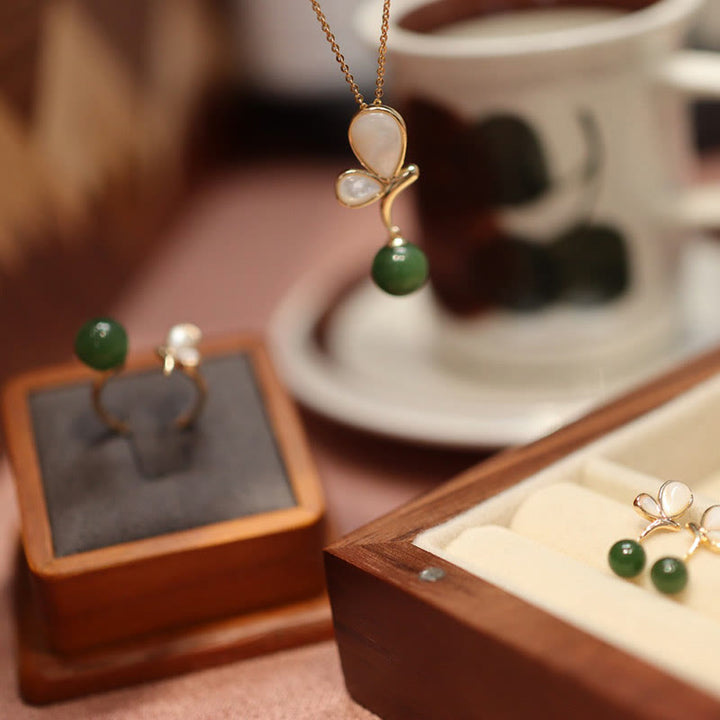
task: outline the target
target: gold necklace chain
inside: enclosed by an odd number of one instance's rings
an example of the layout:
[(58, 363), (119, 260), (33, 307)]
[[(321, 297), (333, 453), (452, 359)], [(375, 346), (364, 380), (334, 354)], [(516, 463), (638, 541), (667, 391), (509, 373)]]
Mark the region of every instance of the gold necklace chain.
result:
[[(341, 69), (358, 105), (363, 109), (368, 107), (340, 49), (335, 37), (330, 28), (327, 19), (320, 6), (318, 0), (310, 0), (311, 5)], [(381, 33), (379, 43), (374, 105), (382, 105), (386, 56), (386, 49), (389, 23), (390, 7), (391, 0), (384, 0), (381, 27)]]

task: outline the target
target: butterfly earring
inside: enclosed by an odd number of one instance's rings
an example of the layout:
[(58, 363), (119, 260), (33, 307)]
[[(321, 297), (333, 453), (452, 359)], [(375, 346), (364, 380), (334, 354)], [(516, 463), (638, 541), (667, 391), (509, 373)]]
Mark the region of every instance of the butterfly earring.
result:
[(407, 134), (404, 120), (397, 112), (386, 106), (374, 105), (361, 109), (351, 121), (348, 132), (349, 141), (354, 154), (364, 169), (351, 169), (344, 172), (337, 178), (335, 190), (338, 201), (346, 207), (361, 208), (380, 200), (380, 214), (389, 234), (388, 242), (375, 256), (372, 266), (372, 276), (377, 286), (391, 295), (406, 295), (422, 287), (428, 276), (428, 262), (422, 250), (402, 237), (400, 229), (392, 223), (392, 206), (397, 195), (418, 179), (419, 173), (417, 166), (410, 164), (403, 168), (407, 143)]
[[(639, 493), (632, 504), (637, 512), (651, 522), (635, 540), (629, 539), (618, 540), (610, 549), (608, 555), (608, 563), (615, 574), (625, 578), (635, 577), (641, 573), (646, 563), (646, 554), (641, 542), (651, 533), (657, 530), (679, 531), (684, 527), (677, 521), (693, 504), (693, 494), (688, 486), (679, 481), (667, 481), (660, 487), (657, 499), (646, 493)], [(651, 577), (655, 586), (662, 592), (679, 592), (687, 583), (687, 572), (682, 560), (675, 558), (664, 558), (654, 564)]]
[(694, 534), (693, 543), (683, 558), (669, 557), (662, 558), (655, 563), (651, 570), (651, 579), (656, 588), (661, 592), (671, 594), (679, 592), (687, 585), (688, 575), (686, 563), (700, 547), (704, 547), (716, 553), (720, 553), (720, 505), (714, 505), (707, 508), (703, 514), (699, 526), (691, 522), (684, 527)]

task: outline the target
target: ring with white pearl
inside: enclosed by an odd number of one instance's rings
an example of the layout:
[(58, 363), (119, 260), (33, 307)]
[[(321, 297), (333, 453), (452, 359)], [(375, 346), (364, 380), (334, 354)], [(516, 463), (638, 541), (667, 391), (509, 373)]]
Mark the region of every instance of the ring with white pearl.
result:
[[(75, 351), (79, 359), (90, 367), (101, 372), (92, 385), (92, 402), (97, 415), (110, 429), (125, 435), (131, 432), (129, 424), (109, 411), (103, 403), (102, 394), (108, 382), (124, 370), (128, 344), (126, 331), (121, 324), (110, 318), (96, 318), (84, 324), (76, 336)], [(196, 325), (184, 323), (173, 326), (169, 331), (164, 344), (156, 348), (156, 353), (162, 364), (163, 375), (168, 376), (178, 369), (192, 381), (196, 390), (194, 403), (172, 422), (175, 427), (182, 430), (191, 426), (199, 417), (207, 397), (207, 385), (199, 370), (201, 362), (201, 354), (198, 346), (203, 335)]]

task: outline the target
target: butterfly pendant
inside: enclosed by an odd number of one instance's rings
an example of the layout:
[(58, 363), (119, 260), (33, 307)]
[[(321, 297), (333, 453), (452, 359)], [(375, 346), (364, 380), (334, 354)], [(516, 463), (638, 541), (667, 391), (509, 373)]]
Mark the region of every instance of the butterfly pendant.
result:
[(419, 170), (414, 164), (403, 168), (407, 144), (407, 134), (404, 120), (398, 112), (391, 108), (381, 105), (373, 105), (361, 109), (351, 121), (348, 132), (349, 141), (354, 154), (364, 169), (351, 169), (344, 172), (337, 178), (335, 189), (337, 198), (341, 204), (351, 208), (365, 207), (376, 201), (381, 200), (381, 215), (391, 237), (399, 237), (399, 229), (392, 224), (391, 213), (392, 203), (399, 192), (407, 187), (419, 177)]
[(689, 487), (682, 482), (674, 481), (667, 481), (660, 487), (657, 500), (647, 493), (641, 493), (637, 495), (633, 503), (636, 510), (651, 523), (640, 536), (640, 540), (653, 531), (660, 528), (672, 530), (679, 530), (682, 526), (676, 521), (693, 504), (693, 496)]
[(186, 370), (196, 369), (200, 365), (201, 355), (198, 346), (202, 337), (202, 332), (195, 324), (184, 323), (173, 326), (169, 331), (164, 345), (157, 348), (157, 353), (163, 363), (163, 371), (164, 375), (170, 375), (176, 367)]

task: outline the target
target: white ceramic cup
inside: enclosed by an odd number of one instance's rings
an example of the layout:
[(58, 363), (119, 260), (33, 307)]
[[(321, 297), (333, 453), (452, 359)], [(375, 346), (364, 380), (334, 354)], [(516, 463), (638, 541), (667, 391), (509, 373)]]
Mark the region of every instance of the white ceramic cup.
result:
[[(680, 243), (699, 229), (720, 227), (720, 188), (693, 186), (694, 158), (689, 110), (689, 97), (720, 96), (720, 58), (713, 54), (681, 49), (686, 32), (702, 0), (623, 0), (584, 7), (521, 0), (394, 0), (389, 38), (393, 99), (408, 123), (408, 160), (421, 166), (418, 192), (421, 238), (430, 258), (436, 312), (435, 346), (442, 360), (472, 373), (502, 372), (513, 378), (543, 378), (543, 368), (554, 375), (585, 371), (589, 365), (609, 371), (634, 366), (670, 345), (680, 330), (677, 288)], [(518, 197), (480, 198), (473, 209), (473, 192), (479, 197), (487, 187), (476, 179), (488, 176), (481, 153), (475, 158), (472, 138), (477, 126), (497, 117), (523, 126), (520, 139), (536, 138), (535, 154), (544, 162), (538, 187), (533, 189), (533, 171), (521, 178)], [(499, 308), (473, 292), (500, 276), (486, 250), (488, 236), (502, 254), (508, 238), (522, 238), (522, 250), (546, 262), (558, 284), (531, 312)], [(366, 41), (377, 43), (380, 3), (375, 0), (357, 14), (358, 27)], [(587, 271), (600, 283), (600, 297), (587, 304), (563, 273), (581, 275)], [(612, 239), (609, 261), (602, 258), (608, 234)], [(592, 233), (577, 246), (577, 227)], [(558, 270), (558, 255), (571, 268)], [(510, 155), (523, 152), (511, 143)]]

